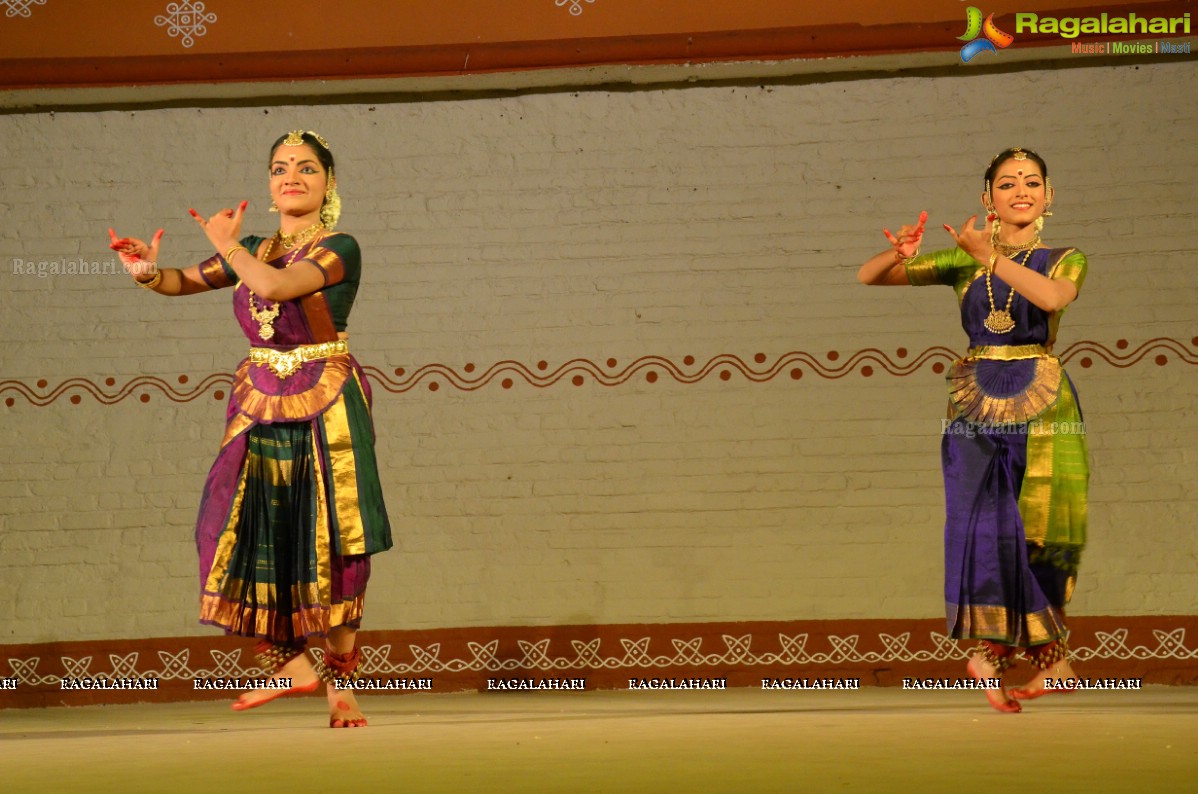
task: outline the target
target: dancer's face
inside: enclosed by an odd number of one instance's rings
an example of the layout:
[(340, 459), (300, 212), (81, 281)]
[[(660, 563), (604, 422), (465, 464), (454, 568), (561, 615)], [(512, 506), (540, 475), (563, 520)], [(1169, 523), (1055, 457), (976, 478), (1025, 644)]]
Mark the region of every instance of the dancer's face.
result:
[(1030, 158), (1019, 160), (1010, 157), (996, 169), (991, 185), (991, 195), (993, 202), (993, 210), (1003, 223), (1025, 226), (1033, 222), (1044, 213), (1047, 201), (1051, 200), (1051, 195), (1046, 188), (1046, 181), (1038, 164)]
[(272, 155), (270, 167), (270, 187), (271, 197), (282, 214), (300, 216), (318, 213), (323, 203), (327, 184), (327, 175), (311, 146), (305, 144), (301, 146), (279, 146)]

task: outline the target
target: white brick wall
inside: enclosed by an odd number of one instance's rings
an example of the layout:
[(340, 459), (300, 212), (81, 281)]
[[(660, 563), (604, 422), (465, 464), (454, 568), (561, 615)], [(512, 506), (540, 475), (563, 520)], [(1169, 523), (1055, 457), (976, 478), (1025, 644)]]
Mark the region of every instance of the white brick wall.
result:
[[(186, 208), (209, 212), (249, 197), (248, 232), (268, 232), (265, 150), (275, 136), (295, 126), (318, 130), (334, 145), (348, 230), (365, 250), (365, 284), (350, 325), (358, 357), (386, 371), (438, 363), (477, 375), (493, 363), (617, 359), (617, 371), (641, 356), (696, 357), (690, 373), (715, 356), (807, 352), (834, 368), (865, 347), (894, 352), (965, 346), (950, 290), (866, 290), (853, 280), (859, 262), (885, 245), (880, 231), (930, 211), (929, 245), (947, 244), (939, 225), (974, 213), (988, 157), (1011, 144), (1045, 153), (1059, 195), (1045, 240), (1082, 247), (1093, 264), (1081, 301), (1066, 316), (1059, 344), (1193, 338), (1198, 281), (1193, 265), (1198, 149), (1193, 62), (1155, 65), (745, 87), (566, 93), (392, 104), (0, 115), (4, 345), (0, 379), (54, 387), (73, 377), (121, 385), (142, 373), (193, 389), (208, 374), (230, 371), (245, 351), (223, 294), (171, 300), (146, 294), (118, 275), (38, 277), (12, 274), (11, 260), (110, 260), (105, 230), (147, 235), (165, 226), (164, 264), (188, 264), (210, 254)], [(763, 384), (712, 376), (692, 386), (639, 374), (623, 385), (490, 386), (375, 393), (380, 461), (400, 549), (377, 558), (365, 625), (372, 628), (671, 621), (934, 616), (941, 613), (941, 499), (938, 443), (944, 381), (927, 367), (898, 378), (876, 368), (873, 377), (780, 376)], [(209, 389), (193, 402), (125, 401), (0, 405), (0, 643), (200, 634), (192, 524), (203, 479), (220, 439), (223, 408)], [(1091, 543), (1072, 611), (1106, 615), (1195, 613), (1194, 536), (1198, 370), (1171, 354), (1169, 364), (1070, 366), (1087, 414), (1094, 460)]]

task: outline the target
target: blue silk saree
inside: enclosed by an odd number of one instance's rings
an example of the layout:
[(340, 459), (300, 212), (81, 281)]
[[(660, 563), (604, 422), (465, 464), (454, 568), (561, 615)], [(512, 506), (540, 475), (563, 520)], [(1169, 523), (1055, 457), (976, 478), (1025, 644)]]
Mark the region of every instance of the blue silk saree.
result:
[[(1010, 307), (1014, 330), (999, 335), (983, 324), (992, 307), (982, 266), (959, 248), (918, 257), (907, 265), (908, 280), (915, 286), (938, 284), (953, 286), (958, 298), (962, 325), (970, 341), (969, 354), (949, 367), (949, 407), (942, 437), (942, 461), (946, 500), (945, 545), (945, 601), (949, 636), (960, 639), (982, 639), (1024, 647), (1046, 644), (1066, 634), (1064, 608), (1071, 597), (1086, 536), (1089, 460), (1077, 391), (1052, 351), (1061, 312), (1045, 312), (1017, 294), (1011, 299), (1011, 288), (997, 277), (992, 277), (993, 307)], [(1086, 271), (1086, 257), (1074, 249), (1039, 249), (1013, 257), (1039, 274), (1069, 280), (1080, 290)]]

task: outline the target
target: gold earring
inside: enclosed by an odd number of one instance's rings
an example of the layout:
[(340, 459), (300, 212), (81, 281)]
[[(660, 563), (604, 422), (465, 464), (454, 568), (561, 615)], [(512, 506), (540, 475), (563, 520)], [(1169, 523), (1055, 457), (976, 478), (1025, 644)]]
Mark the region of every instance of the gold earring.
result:
[(330, 182), (325, 194), (325, 200), (320, 211), (320, 219), (327, 229), (333, 230), (339, 220), (341, 212), (341, 200), (336, 190), (336, 184), (334, 177)]
[(273, 198), (267, 211), (274, 213), (280, 212), (274, 199)]

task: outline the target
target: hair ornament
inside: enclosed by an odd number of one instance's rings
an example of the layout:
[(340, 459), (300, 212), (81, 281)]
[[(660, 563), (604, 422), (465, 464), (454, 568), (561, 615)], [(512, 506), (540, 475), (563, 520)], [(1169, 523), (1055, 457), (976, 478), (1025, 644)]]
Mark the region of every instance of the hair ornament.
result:
[(289, 132), (284, 140), (282, 145), (287, 146), (300, 146), (306, 143), (303, 136), (307, 134), (317, 141), (324, 149), (332, 151), (326, 139), (314, 131), (294, 130)]

